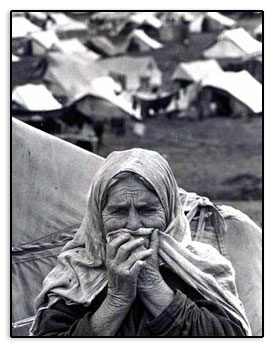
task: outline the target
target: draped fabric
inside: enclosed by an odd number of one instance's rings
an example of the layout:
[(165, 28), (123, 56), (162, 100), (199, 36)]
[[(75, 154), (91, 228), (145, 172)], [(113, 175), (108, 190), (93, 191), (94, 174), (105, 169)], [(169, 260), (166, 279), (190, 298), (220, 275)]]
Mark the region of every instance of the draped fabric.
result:
[(154, 189), (164, 209), (168, 225), (165, 231), (159, 233), (160, 241), (159, 254), (167, 265), (187, 283), (203, 295), (205, 299), (217, 302), (241, 323), (247, 335), (251, 334), (250, 327), (245, 315), (243, 307), (237, 295), (234, 272), (231, 263), (210, 246), (199, 242), (192, 242), (189, 223), (182, 210), (178, 187), (172, 172), (167, 162), (158, 153), (140, 149), (111, 153), (96, 174), (89, 190), (85, 215), (80, 228), (76, 234), (74, 239), (67, 244), (58, 258), (57, 265), (46, 278), (43, 284), (43, 289), (36, 300), (37, 315), (30, 332), (34, 335), (39, 324), (39, 318), (41, 311), (55, 303), (62, 297), (68, 304), (82, 304), (88, 306), (107, 284), (107, 273), (104, 265), (105, 251), (105, 244), (103, 236), (104, 229), (101, 216), (102, 200), (112, 178), (119, 173), (127, 171), (135, 173), (144, 178)]

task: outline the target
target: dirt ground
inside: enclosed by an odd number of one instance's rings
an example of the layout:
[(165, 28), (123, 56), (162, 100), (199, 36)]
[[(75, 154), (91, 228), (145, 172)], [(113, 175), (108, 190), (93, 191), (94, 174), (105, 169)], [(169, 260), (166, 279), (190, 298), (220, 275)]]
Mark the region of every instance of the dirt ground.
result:
[(188, 191), (196, 192), (200, 195), (206, 196), (213, 200), (228, 204), (240, 209), (249, 215), (253, 220), (262, 226), (262, 208), (261, 204), (262, 194), (262, 118), (257, 118), (250, 119), (214, 118), (202, 121), (193, 121), (174, 119), (169, 120), (163, 115), (146, 120), (146, 130), (144, 138), (133, 134), (133, 122), (128, 121), (126, 125), (126, 135), (118, 137), (112, 133), (110, 127), (106, 125), (103, 136), (103, 143), (99, 150), (99, 155), (105, 157), (114, 150), (123, 150), (136, 147), (155, 150), (162, 154), (169, 162), (179, 186)]

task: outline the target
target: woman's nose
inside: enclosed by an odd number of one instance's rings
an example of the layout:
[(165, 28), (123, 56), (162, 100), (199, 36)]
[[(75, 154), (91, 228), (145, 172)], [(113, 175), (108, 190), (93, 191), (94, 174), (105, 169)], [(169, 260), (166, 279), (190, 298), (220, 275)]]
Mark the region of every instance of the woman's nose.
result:
[(129, 211), (128, 219), (126, 227), (127, 228), (134, 231), (142, 227), (142, 226), (139, 215), (138, 214), (135, 210), (136, 209), (131, 208)]

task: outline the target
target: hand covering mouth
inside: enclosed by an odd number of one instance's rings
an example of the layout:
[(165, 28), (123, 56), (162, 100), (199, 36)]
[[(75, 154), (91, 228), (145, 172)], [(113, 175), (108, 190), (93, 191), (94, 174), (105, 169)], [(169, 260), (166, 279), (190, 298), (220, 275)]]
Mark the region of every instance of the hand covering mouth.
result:
[(123, 234), (128, 234), (132, 237), (134, 238), (138, 237), (142, 237), (150, 239), (151, 234), (152, 234), (155, 229), (156, 228), (140, 228), (137, 230), (135, 230), (135, 231), (124, 228), (123, 228), (121, 229), (120, 229), (107, 233), (106, 237), (107, 243), (109, 243), (115, 238)]

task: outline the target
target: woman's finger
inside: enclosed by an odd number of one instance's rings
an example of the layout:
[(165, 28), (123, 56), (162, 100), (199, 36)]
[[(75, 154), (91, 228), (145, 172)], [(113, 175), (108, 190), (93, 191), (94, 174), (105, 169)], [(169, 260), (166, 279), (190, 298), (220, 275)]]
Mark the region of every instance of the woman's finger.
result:
[(138, 275), (143, 267), (145, 266), (146, 262), (144, 261), (139, 260), (135, 262), (135, 263), (130, 270), (131, 275), (136, 279), (138, 276)]
[(153, 252), (151, 249), (146, 249), (141, 251), (132, 253), (128, 259), (123, 263), (123, 266), (128, 270), (130, 270), (133, 266), (138, 260), (142, 260), (147, 258), (151, 256)]
[(107, 243), (106, 248), (106, 255), (107, 259), (114, 259), (117, 253), (117, 251), (119, 247), (130, 239), (130, 235), (128, 234), (122, 234), (122, 235), (115, 238), (109, 243)]
[(158, 254), (159, 244), (159, 240), (158, 231), (159, 230), (155, 229), (151, 236), (150, 244), (150, 248), (154, 251), (154, 254)]
[(144, 238), (139, 238), (127, 242), (122, 245), (118, 248), (116, 258), (116, 262), (121, 263), (125, 261), (129, 256), (131, 252), (132, 251), (140, 246), (144, 244)]

